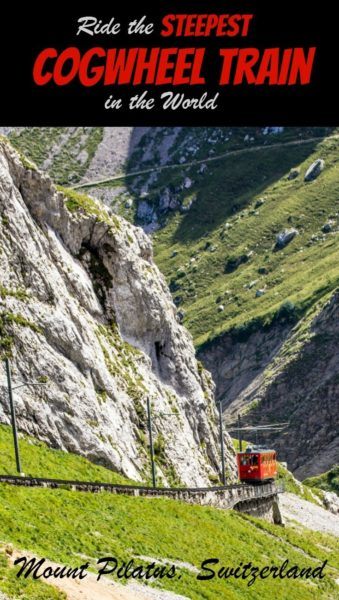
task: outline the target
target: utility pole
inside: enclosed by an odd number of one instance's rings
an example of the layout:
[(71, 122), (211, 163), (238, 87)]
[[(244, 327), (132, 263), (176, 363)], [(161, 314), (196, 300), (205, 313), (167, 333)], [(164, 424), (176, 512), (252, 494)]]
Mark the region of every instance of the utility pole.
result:
[(222, 474), (222, 482), (225, 487), (226, 484), (225, 466), (224, 449), (223, 430), (222, 409), (222, 402), (220, 399), (219, 406), (219, 421), (220, 441), (221, 456)]
[(241, 424), (241, 418), (239, 412), (238, 415), (238, 433), (239, 447), (239, 451), (242, 452), (242, 441)]
[(10, 363), (8, 358), (5, 359), (8, 391), (10, 406), (11, 416), (12, 428), (14, 443), (15, 454), (16, 464), (17, 473), (21, 474), (21, 465), (17, 431), (16, 418), (12, 386), (11, 376)]
[(150, 455), (151, 462), (152, 478), (152, 482), (154, 489), (156, 486), (156, 475), (155, 468), (154, 453), (154, 449), (152, 431), (152, 422), (151, 413), (150, 400), (148, 396), (147, 399), (147, 409), (148, 427), (149, 433)]

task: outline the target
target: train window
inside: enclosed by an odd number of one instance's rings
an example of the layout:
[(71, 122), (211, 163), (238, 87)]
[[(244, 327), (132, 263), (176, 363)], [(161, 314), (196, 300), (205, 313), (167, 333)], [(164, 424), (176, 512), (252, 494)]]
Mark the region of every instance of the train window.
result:
[(244, 455), (241, 459), (241, 464), (244, 466), (248, 465), (248, 458), (245, 456)]
[(258, 457), (256, 456), (252, 456), (251, 461), (251, 463), (253, 466), (258, 465)]

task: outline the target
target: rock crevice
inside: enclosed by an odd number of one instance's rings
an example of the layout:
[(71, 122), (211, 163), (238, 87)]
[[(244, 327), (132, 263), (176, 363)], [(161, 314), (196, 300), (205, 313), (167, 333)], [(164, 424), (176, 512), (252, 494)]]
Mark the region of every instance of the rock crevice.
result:
[[(206, 373), (199, 371), (191, 337), (178, 321), (176, 310), (164, 279), (153, 262), (151, 242), (142, 230), (111, 214), (96, 201), (72, 193), (57, 191), (48, 176), (26, 166), (7, 142), (0, 142), (0, 244), (1, 284), (0, 331), (2, 352), (12, 352), (13, 378), (24, 381), (44, 377), (48, 383), (42, 388), (22, 388), (16, 398), (19, 427), (56, 447), (80, 453), (137, 480), (147, 477), (149, 472), (146, 427), (146, 397), (151, 397), (155, 439), (161, 439), (157, 445), (158, 474), (169, 484), (173, 480), (192, 485), (207, 484), (218, 472), (220, 462), (212, 382)], [(235, 470), (231, 441), (226, 435), (226, 458), (231, 478)], [(1, 396), (0, 420), (9, 421), (7, 400)]]

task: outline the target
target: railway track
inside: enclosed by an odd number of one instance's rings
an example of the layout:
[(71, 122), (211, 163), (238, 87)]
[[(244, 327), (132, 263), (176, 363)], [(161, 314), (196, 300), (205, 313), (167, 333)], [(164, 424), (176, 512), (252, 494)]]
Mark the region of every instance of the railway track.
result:
[[(223, 159), (240, 155), (244, 153), (250, 153), (257, 152), (264, 150), (303, 145), (320, 141), (324, 139), (323, 135), (304, 139), (291, 140), (286, 142), (275, 143), (264, 145), (252, 146), (229, 151), (213, 156), (208, 156), (202, 159), (195, 159), (182, 163), (174, 163), (162, 165), (157, 165), (151, 167), (114, 175), (94, 180), (85, 181), (69, 186), (71, 190), (98, 186), (112, 182), (126, 179), (171, 169), (179, 169), (201, 165), (201, 164), (214, 162)], [(339, 135), (335, 134), (326, 139), (338, 139)]]
[(52, 478), (46, 478), (11, 475), (0, 475), (0, 483), (6, 483), (25, 486), (40, 487), (48, 486), (57, 488), (66, 486), (87, 488), (94, 491), (100, 488), (110, 491), (116, 490), (121, 492), (124, 490), (144, 492), (154, 492), (173, 493), (178, 492), (182, 493), (187, 492), (208, 492), (244, 488), (247, 484), (232, 484), (224, 486), (204, 487), (198, 488), (175, 487), (171, 488), (146, 486), (140, 485), (116, 484), (101, 482), (56, 479)]
[(68, 488), (88, 492), (107, 491), (113, 493), (136, 495), (152, 495), (175, 496), (188, 494), (195, 495), (193, 494), (221, 493), (224, 491), (239, 490), (237, 491), (253, 489), (255, 497), (271, 495), (273, 490), (277, 494), (277, 489), (275, 483), (269, 482), (264, 482), (251, 486), (245, 483), (235, 484), (231, 484), (224, 486), (202, 487), (187, 488), (183, 487), (174, 487), (170, 488), (162, 487), (156, 487), (141, 485), (117, 484), (98, 482), (48, 478), (32, 477), (12, 475), (0, 475), (0, 483), (28, 487), (46, 487), (54, 489), (61, 489)]

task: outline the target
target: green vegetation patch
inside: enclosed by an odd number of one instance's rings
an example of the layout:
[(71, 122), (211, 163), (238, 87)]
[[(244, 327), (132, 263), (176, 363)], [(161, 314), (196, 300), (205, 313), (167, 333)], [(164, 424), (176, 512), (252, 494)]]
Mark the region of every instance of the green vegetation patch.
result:
[(19, 288), (17, 289), (7, 288), (0, 284), (0, 296), (3, 300), (4, 299), (8, 297), (12, 297), (17, 299), (21, 301), (25, 301), (29, 299), (29, 295), (27, 293), (25, 289), (21, 289)]
[(86, 172), (103, 138), (103, 128), (79, 127), (75, 128), (59, 127), (29, 127), (15, 130), (9, 134), (9, 138), (12, 144), (19, 152), (24, 165), (29, 168), (35, 168), (31, 161), (38, 166), (47, 170), (55, 182), (64, 185), (79, 182)]
[(92, 215), (96, 217), (98, 222), (106, 223), (110, 227), (114, 227), (119, 230), (121, 227), (119, 219), (113, 215), (109, 215), (104, 207), (101, 207), (99, 203), (90, 197), (75, 190), (69, 188), (65, 188), (61, 186), (57, 186), (58, 190), (63, 193), (66, 198), (66, 202), (65, 203), (68, 210), (72, 213), (81, 212), (88, 215)]
[(303, 499), (313, 503), (319, 505), (311, 491), (304, 485), (295, 479), (295, 478), (290, 471), (280, 464), (278, 462), (278, 480), (277, 478), (278, 485), (281, 481), (283, 484), (284, 491), (292, 493), (298, 496)]
[(330, 492), (334, 492), (339, 496), (339, 465), (335, 465), (327, 472), (314, 477), (311, 477), (304, 480), (304, 485), (314, 488), (322, 490)]
[(34, 322), (30, 321), (20, 314), (16, 314), (6, 311), (0, 312), (0, 358), (2, 359), (10, 356), (12, 346), (14, 341), (13, 332), (13, 326), (16, 325), (29, 328), (33, 331), (37, 333), (41, 333), (41, 330)]
[[(24, 434), (20, 434), (19, 444), (21, 457), (22, 467), (27, 476), (53, 478), (69, 480), (102, 482), (119, 484), (130, 483), (128, 479), (119, 474), (100, 466), (95, 465), (86, 459), (78, 455), (51, 448), (44, 443)], [(12, 432), (10, 427), (4, 425), (0, 425), (0, 475), (15, 474), (15, 462)]]

